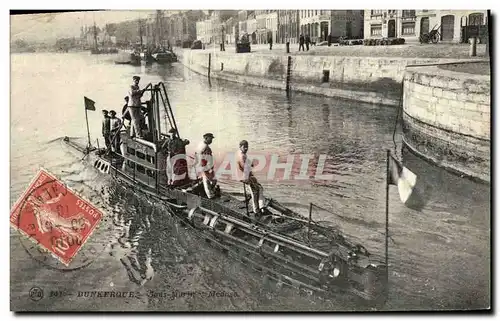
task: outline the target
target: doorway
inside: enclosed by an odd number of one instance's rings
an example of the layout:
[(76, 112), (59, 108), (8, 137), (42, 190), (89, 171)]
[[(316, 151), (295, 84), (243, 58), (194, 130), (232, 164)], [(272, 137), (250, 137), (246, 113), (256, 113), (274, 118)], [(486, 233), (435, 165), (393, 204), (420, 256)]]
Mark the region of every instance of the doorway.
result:
[(454, 26), (455, 16), (453, 15), (446, 15), (441, 18), (441, 40), (444, 41), (452, 41), (454, 37)]
[(426, 34), (429, 33), (429, 17), (423, 17), (420, 22), (420, 35)]
[(327, 38), (329, 34), (329, 23), (327, 22), (321, 22), (320, 26), (321, 32), (320, 36), (322, 41), (327, 41)]
[(347, 39), (352, 39), (352, 21), (347, 21), (346, 24), (346, 35)]
[(392, 19), (388, 21), (388, 38), (395, 38), (396, 36), (396, 32), (395, 21), (396, 20)]

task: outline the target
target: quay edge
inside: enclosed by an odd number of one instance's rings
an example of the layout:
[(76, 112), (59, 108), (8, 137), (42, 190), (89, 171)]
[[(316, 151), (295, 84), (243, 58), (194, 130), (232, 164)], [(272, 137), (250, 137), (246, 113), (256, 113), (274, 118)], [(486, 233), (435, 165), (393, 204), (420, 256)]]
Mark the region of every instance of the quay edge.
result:
[[(432, 58), (363, 57), (339, 56), (292, 55), (290, 67), (290, 85), (291, 91), (345, 99), (380, 105), (393, 106), (400, 106), (402, 93), (402, 81), (407, 65), (415, 65), (464, 61), (464, 59)], [(175, 51), (181, 63), (194, 72), (207, 76), (210, 56), (210, 78), (282, 90), (286, 90), (286, 84), (288, 68), (288, 56), (283, 54), (240, 53), (222, 52), (214, 50), (201, 50), (179, 49)], [(328, 74), (328, 81), (324, 81), (324, 74)]]

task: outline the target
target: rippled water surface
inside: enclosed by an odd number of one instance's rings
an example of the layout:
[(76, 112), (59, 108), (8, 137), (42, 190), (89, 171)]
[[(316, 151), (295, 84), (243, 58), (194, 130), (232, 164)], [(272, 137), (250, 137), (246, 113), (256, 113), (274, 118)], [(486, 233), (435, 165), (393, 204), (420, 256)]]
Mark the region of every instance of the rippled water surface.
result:
[[(394, 147), (392, 139), (396, 110), (392, 108), (299, 94), (287, 99), (283, 92), (215, 81), (210, 84), (205, 78), (192, 73), (181, 65), (137, 67), (113, 64), (113, 55), (92, 56), (86, 53), (64, 54), (20, 54), (11, 56), (11, 205), (15, 202), (41, 166), (63, 179), (67, 185), (103, 210), (105, 217), (89, 242), (102, 251), (90, 266), (76, 271), (64, 272), (48, 268), (27, 253), (17, 233), (11, 228), (11, 307), (15, 310), (268, 310), (341, 310), (368, 309), (358, 302), (341, 297), (327, 298), (297, 293), (294, 289), (278, 287), (231, 257), (227, 257), (170, 220), (163, 209), (103, 177), (80, 161), (79, 157), (61, 146), (59, 138), (65, 136), (86, 138), (86, 131), (83, 95), (97, 101), (97, 111), (88, 113), (92, 139), (100, 138), (100, 109), (120, 110), (133, 74), (142, 75), (141, 85), (162, 80), (166, 83), (182, 137), (191, 140), (187, 153), (192, 153), (206, 131), (216, 135), (212, 148), (218, 157), (236, 149), (241, 139), (249, 140), (251, 151), (284, 156), (303, 153), (328, 156), (324, 174), (333, 174), (333, 180), (296, 182), (262, 179), (266, 194), (304, 214), (308, 212), (310, 201), (344, 217), (344, 220), (325, 211), (317, 214), (324, 220), (331, 220), (373, 252), (383, 254), (385, 224), (385, 149)], [(461, 309), (489, 307), (490, 278), (490, 188), (450, 174), (408, 154), (403, 154), (405, 164), (416, 173), (429, 198), (427, 205), (420, 213), (407, 208), (399, 202), (396, 190), (391, 187), (390, 200), (390, 297), (385, 309)], [(106, 298), (85, 297), (84, 291), (134, 291), (134, 297)], [(209, 293), (211, 290), (230, 295), (209, 297), (171, 296), (181, 292)], [(42, 300), (33, 303), (28, 294), (33, 285), (43, 288), (46, 294)], [(221, 187), (236, 194), (241, 193), (241, 185), (224, 180)], [(53, 299), (46, 293), (58, 290), (66, 294)]]

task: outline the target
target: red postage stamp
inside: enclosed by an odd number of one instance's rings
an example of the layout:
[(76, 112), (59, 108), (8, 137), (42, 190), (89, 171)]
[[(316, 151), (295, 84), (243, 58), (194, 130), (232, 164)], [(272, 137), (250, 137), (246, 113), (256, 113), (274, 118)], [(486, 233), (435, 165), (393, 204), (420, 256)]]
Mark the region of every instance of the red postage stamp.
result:
[(64, 264), (68, 266), (90, 236), (103, 217), (102, 212), (67, 188), (65, 184), (43, 169), (35, 177), (28, 188), (15, 204), (11, 212), (10, 219), (11, 225), (36, 243), (42, 248), (50, 252)]

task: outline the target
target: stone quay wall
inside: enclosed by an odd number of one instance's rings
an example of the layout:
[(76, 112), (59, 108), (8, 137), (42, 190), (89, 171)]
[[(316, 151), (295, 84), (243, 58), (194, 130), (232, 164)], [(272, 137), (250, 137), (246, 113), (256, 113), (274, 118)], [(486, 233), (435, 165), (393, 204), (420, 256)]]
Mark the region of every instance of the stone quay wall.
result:
[[(294, 91), (331, 97), (335, 97), (383, 105), (399, 106), (402, 94), (402, 82), (406, 65), (454, 62), (458, 59), (432, 58), (387, 58), (295, 55), (291, 55), (290, 76), (290, 89)], [(258, 86), (285, 90), (288, 67), (288, 56), (281, 54), (243, 53), (222, 52), (215, 50), (195, 50), (186, 49), (176, 51), (181, 63), (193, 71), (208, 76), (209, 57), (210, 53), (210, 77), (214, 79), (220, 79)], [(329, 72), (329, 82), (323, 82), (324, 72)]]
[(421, 67), (407, 67), (404, 77), (403, 118), (403, 138), (406, 147), (427, 159), (458, 174), (478, 179), (484, 182), (490, 182), (490, 137), (491, 115), (490, 107), (491, 83), (489, 75), (479, 75), (442, 69), (437, 66), (423, 66)]

